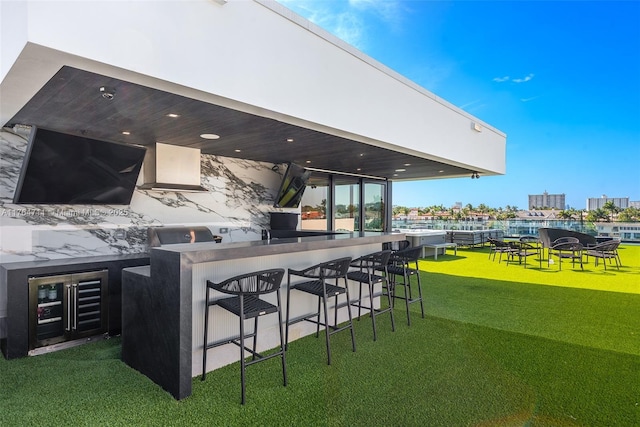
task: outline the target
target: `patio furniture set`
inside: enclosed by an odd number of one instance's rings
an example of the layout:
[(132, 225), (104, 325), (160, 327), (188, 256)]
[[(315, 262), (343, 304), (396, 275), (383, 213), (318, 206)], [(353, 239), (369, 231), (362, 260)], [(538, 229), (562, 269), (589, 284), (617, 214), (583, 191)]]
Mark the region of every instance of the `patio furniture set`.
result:
[(621, 241), (613, 240), (585, 245), (576, 237), (567, 236), (558, 238), (548, 244), (534, 236), (523, 236), (516, 241), (501, 241), (493, 239), (489, 239), (490, 247), (489, 258), (493, 260), (499, 255), (499, 262), (503, 261), (501, 256), (506, 255), (506, 265), (516, 262), (527, 267), (527, 257), (536, 255), (541, 269), (544, 258), (549, 268), (557, 259), (559, 270), (562, 270), (563, 261), (571, 261), (572, 268), (579, 264), (582, 270), (585, 258), (588, 263), (589, 257), (594, 257), (596, 268), (601, 260), (606, 271), (608, 260), (610, 265), (614, 264), (618, 270), (622, 266), (618, 250)]

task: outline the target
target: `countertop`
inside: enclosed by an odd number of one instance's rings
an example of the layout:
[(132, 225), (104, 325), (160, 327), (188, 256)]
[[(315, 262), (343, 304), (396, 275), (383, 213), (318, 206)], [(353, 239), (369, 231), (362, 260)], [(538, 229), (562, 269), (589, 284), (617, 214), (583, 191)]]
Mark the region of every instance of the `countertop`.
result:
[(319, 236), (314, 236), (291, 238), (280, 238), (276, 239), (227, 243), (217, 243), (209, 242), (167, 245), (151, 249), (152, 266), (154, 257), (163, 258), (178, 256), (183, 262), (197, 263), (271, 255), (293, 252), (327, 249), (364, 244), (390, 242), (405, 239), (405, 233), (359, 232)]

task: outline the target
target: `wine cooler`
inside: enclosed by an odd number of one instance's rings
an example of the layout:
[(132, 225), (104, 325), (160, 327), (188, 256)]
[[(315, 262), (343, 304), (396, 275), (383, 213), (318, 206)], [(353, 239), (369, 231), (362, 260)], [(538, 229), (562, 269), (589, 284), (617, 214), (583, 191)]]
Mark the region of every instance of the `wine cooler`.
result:
[(37, 354), (42, 351), (42, 347), (50, 347), (54, 349), (59, 344), (106, 333), (108, 328), (108, 270), (95, 271), (43, 277), (33, 277), (29, 279), (29, 354)]

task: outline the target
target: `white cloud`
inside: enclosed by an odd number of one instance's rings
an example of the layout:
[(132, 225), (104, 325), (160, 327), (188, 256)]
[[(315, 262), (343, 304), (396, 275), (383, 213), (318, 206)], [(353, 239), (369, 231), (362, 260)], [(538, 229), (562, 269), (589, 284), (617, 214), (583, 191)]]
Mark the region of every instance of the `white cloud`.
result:
[(296, 10), (312, 22), (327, 30), (346, 42), (364, 51), (368, 42), (370, 27), (367, 23), (367, 14), (375, 16), (381, 23), (390, 27), (394, 30), (402, 29), (403, 9), (399, 1), (395, 0), (335, 0), (331, 1), (323, 0), (278, 0), (281, 4)]
[(483, 110), (487, 107), (488, 104), (484, 103), (482, 99), (479, 99), (471, 101), (459, 106), (459, 108), (460, 108), (470, 113), (474, 113)]
[(344, 41), (358, 48), (363, 49), (365, 42), (365, 35), (364, 24), (361, 19), (357, 15), (347, 12), (332, 17), (330, 26), (331, 32)]
[(461, 109), (465, 109), (470, 108), (477, 107), (481, 100), (475, 100), (466, 103), (460, 106)]
[(394, 27), (400, 26), (403, 19), (403, 12), (399, 2), (394, 0), (387, 0), (383, 1), (377, 0), (349, 0), (349, 5), (355, 9), (363, 11), (370, 11), (380, 17), (382, 21)]
[(535, 74), (531, 73), (530, 74), (526, 76), (523, 78), (516, 79), (512, 79), (513, 82), (516, 83), (521, 83), (529, 81), (532, 79), (533, 79), (534, 75)]
[(513, 80), (510, 76), (498, 77), (493, 78), (492, 81), (500, 83), (510, 81), (514, 83), (523, 83), (532, 80), (535, 75), (531, 73), (526, 76), (522, 78), (513, 78)]
[(537, 96), (535, 96), (527, 98), (521, 98), (520, 101), (523, 102), (528, 102), (536, 99), (540, 97), (539, 95)]

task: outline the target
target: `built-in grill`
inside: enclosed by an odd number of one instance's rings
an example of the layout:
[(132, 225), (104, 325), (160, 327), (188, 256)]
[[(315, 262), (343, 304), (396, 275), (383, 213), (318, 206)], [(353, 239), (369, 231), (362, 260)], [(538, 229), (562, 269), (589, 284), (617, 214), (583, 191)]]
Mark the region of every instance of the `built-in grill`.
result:
[(157, 247), (162, 245), (190, 243), (211, 242), (219, 243), (223, 240), (221, 236), (213, 235), (209, 228), (202, 226), (195, 226), (189, 227), (185, 226), (183, 227), (152, 227), (148, 228), (148, 242), (150, 247)]

